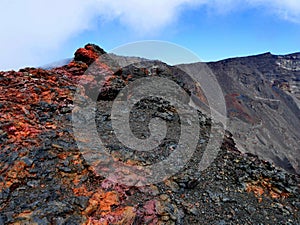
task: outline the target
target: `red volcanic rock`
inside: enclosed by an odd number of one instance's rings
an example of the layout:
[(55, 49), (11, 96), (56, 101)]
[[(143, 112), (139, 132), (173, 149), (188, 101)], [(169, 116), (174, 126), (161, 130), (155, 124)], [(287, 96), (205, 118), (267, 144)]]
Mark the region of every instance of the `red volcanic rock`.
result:
[(88, 44), (83, 48), (79, 48), (75, 53), (74, 61), (80, 61), (86, 63), (87, 65), (91, 65), (99, 56), (106, 53), (103, 49), (96, 45), (92, 44)]
[[(35, 224), (122, 225), (145, 224), (151, 225), (162, 224), (279, 224), (283, 221), (289, 221), (289, 224), (299, 224), (300, 213), (299, 190), (300, 177), (281, 171), (268, 162), (262, 161), (254, 155), (242, 154), (238, 151), (232, 134), (227, 132), (222, 146), (215, 160), (207, 170), (200, 172), (198, 166), (210, 136), (211, 121), (199, 112), (201, 131), (198, 145), (190, 162), (175, 175), (162, 182), (142, 187), (126, 186), (118, 179), (114, 182), (102, 176), (102, 172), (113, 169), (118, 174), (127, 174), (131, 166), (139, 167), (160, 162), (173, 153), (181, 131), (175, 108), (171, 108), (166, 102), (153, 99), (138, 104), (129, 120), (133, 131), (148, 134), (140, 128), (147, 124), (139, 118), (147, 118), (147, 112), (154, 113), (168, 124), (168, 135), (157, 149), (148, 153), (135, 151), (131, 158), (131, 150), (118, 141), (111, 126), (111, 102), (126, 85), (135, 80), (155, 75), (149, 73), (149, 69), (153, 68), (152, 64), (140, 69), (134, 65), (118, 69), (110, 65), (111, 61), (96, 60), (105, 52), (97, 46), (90, 44), (76, 51), (75, 60), (65, 66), (47, 70), (31, 68), (26, 68), (19, 71), (0, 72), (0, 224)], [(112, 168), (110, 162), (105, 163), (103, 157), (101, 165), (87, 163), (84, 152), (78, 148), (73, 130), (73, 115), (81, 116), (74, 100), (75, 90), (81, 90), (83, 104), (93, 92), (100, 91), (95, 120), (99, 136), (105, 141), (113, 160), (124, 163), (126, 169)], [(193, 87), (192, 83), (177, 71), (158, 63), (159, 72), (155, 74), (175, 81), (184, 87)], [(242, 98), (234, 93), (229, 100), (233, 100), (232, 109), (241, 114), (248, 111), (238, 102)], [(135, 179), (141, 184), (145, 178), (137, 180), (132, 174), (131, 179)], [(88, 138), (81, 138), (81, 142), (91, 142)], [(134, 98), (130, 92), (125, 97)], [(89, 64), (94, 62), (93, 66), (88, 68)]]

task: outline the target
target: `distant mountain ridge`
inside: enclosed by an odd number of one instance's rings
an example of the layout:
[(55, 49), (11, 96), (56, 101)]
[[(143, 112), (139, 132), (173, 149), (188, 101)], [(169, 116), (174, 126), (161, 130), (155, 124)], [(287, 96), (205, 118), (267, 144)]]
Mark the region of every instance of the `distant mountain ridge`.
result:
[(255, 56), (229, 59), (207, 64), (212, 69), (218, 80), (223, 90), (226, 99), (228, 114), (230, 120), (228, 128), (233, 134), (234, 138), (241, 149), (246, 152), (250, 152), (259, 156), (264, 159), (270, 160), (289, 171), (299, 173), (300, 171), (300, 111), (299, 107), (300, 95), (300, 53), (296, 53), (285, 55), (273, 55), (270, 53), (266, 53)]

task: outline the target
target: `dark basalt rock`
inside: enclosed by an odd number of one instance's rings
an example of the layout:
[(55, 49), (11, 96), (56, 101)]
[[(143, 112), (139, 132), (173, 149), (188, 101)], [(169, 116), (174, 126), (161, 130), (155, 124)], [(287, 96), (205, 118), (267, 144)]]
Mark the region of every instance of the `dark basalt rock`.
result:
[[(149, 165), (162, 160), (169, 156), (176, 148), (180, 134), (180, 119), (174, 107), (168, 102), (159, 98), (147, 98), (135, 105), (130, 116), (133, 133), (140, 139), (149, 137), (149, 122), (153, 116), (162, 119), (168, 127), (167, 134), (161, 145), (151, 152), (134, 152), (116, 139), (111, 126), (111, 107), (109, 103), (124, 86), (129, 82), (149, 75), (149, 71), (156, 76), (161, 76), (175, 81), (188, 93), (203, 94), (195, 89), (191, 79), (179, 69), (162, 63), (149, 61), (117, 70), (108, 71), (106, 66), (99, 64), (102, 78), (96, 75), (85, 80), (84, 73), (90, 63), (105, 52), (95, 46), (89, 45), (82, 50), (78, 51), (77, 58), (68, 65), (50, 70), (27, 68), (20, 71), (0, 72), (0, 96), (1, 102), (0, 135), (0, 224), (82, 224), (86, 225), (109, 224), (263, 224), (300, 224), (300, 192), (299, 187), (300, 177), (282, 170), (270, 162), (262, 160), (255, 154), (245, 154), (241, 152), (236, 143), (235, 135), (227, 131), (218, 155), (213, 163), (205, 171), (199, 171), (198, 166), (208, 141), (213, 120), (198, 110), (200, 130), (198, 145), (189, 163), (178, 173), (162, 182), (144, 187), (128, 187), (108, 180), (100, 174), (95, 172), (94, 166), (88, 164), (79, 150), (73, 135), (71, 113), (74, 109), (73, 98), (79, 80), (87, 81), (86, 88), (97, 88), (97, 82), (104, 78), (106, 82), (102, 91), (109, 90), (111, 95), (101, 95), (101, 100), (97, 104), (96, 116), (95, 120), (99, 136), (115, 159), (137, 165)], [(235, 96), (244, 104), (252, 99), (246, 94)], [(87, 105), (87, 96), (82, 96), (82, 105)], [(275, 58), (268, 54), (262, 57), (267, 58)], [(261, 91), (266, 92), (263, 85)]]

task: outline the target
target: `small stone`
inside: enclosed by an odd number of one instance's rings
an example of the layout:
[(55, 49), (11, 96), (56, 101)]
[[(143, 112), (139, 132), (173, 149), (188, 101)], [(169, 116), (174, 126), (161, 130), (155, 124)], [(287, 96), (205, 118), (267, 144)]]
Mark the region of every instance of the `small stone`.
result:
[(200, 139), (199, 142), (201, 144), (203, 144), (207, 141), (204, 139)]
[(168, 215), (168, 213), (166, 212), (164, 204), (160, 202), (157, 202), (156, 207), (156, 211), (158, 215), (163, 216)]
[(197, 179), (194, 179), (190, 180), (187, 184), (187, 188), (189, 189), (193, 189), (199, 184), (199, 180)]
[(0, 224), (2, 225), (3, 224), (4, 225), (6, 222), (6, 217), (5, 219), (4, 215), (0, 215)]
[(170, 220), (166, 222), (166, 225), (173, 225), (177, 224), (173, 221)]
[(35, 188), (39, 186), (40, 182), (35, 180), (31, 181), (29, 181), (27, 182), (27, 186), (32, 187), (30, 188)]
[(69, 167), (59, 167), (60, 170), (64, 172), (69, 173), (72, 171)]
[(72, 205), (73, 203), (77, 205), (82, 209), (85, 209), (87, 206), (89, 198), (84, 196), (81, 196), (77, 197), (72, 200)]
[(4, 131), (0, 129), (0, 136), (4, 136), (8, 134)]
[(226, 221), (224, 220), (219, 221), (217, 224), (220, 225), (226, 225)]
[(59, 225), (63, 225), (65, 221), (65, 219), (61, 217), (56, 217), (58, 218), (54, 218), (54, 220), (55, 224)]
[(168, 180), (164, 183), (170, 188), (172, 188), (170, 189), (174, 192), (178, 192), (180, 188), (178, 184), (177, 183), (173, 181)]
[(26, 164), (27, 166), (31, 166), (33, 164), (33, 160), (26, 157), (23, 157), (22, 159)]
[(199, 212), (197, 208), (195, 207), (193, 207), (188, 210), (191, 214), (192, 214), (196, 216), (198, 216)]
[(71, 108), (67, 107), (64, 107), (60, 109), (60, 113), (64, 114), (69, 113), (72, 111)]
[(168, 216), (163, 216), (160, 218), (164, 221), (169, 221), (170, 219), (170, 217)]
[(223, 197), (222, 200), (222, 202), (226, 203), (227, 202), (236, 202), (236, 201), (232, 199), (227, 197)]
[(158, 187), (154, 185), (150, 185), (150, 193), (152, 196), (156, 196), (160, 194)]
[(300, 208), (300, 202), (294, 202), (292, 203), (296, 208)]
[(167, 201), (169, 198), (169, 196), (165, 194), (161, 194), (163, 195), (160, 195), (160, 199), (163, 201)]
[(59, 149), (63, 149), (63, 147), (59, 145), (55, 144), (52, 144), (52, 147), (55, 148)]

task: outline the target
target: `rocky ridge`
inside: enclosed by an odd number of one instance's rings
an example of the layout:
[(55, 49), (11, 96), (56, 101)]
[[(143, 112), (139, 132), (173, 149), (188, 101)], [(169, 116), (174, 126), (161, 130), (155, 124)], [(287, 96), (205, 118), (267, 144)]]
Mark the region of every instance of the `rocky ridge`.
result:
[[(141, 187), (130, 187), (110, 181), (95, 172), (94, 166), (88, 164), (76, 144), (72, 129), (72, 112), (74, 108), (73, 98), (79, 81), (85, 81), (89, 88), (97, 89), (97, 82), (105, 82), (99, 96), (101, 100), (110, 100), (129, 82), (142, 77), (149, 76), (149, 66), (154, 67), (157, 76), (164, 76), (174, 80), (188, 91), (194, 87), (188, 81), (183, 72), (160, 62), (149, 62), (138, 66), (134, 64), (124, 68), (111, 68), (96, 59), (105, 52), (97, 46), (88, 45), (76, 52), (74, 60), (65, 66), (49, 70), (26, 68), (19, 71), (0, 72), (0, 112), (0, 224), (159, 224), (300, 224), (299, 176), (286, 172), (267, 161), (262, 160), (253, 154), (240, 152), (230, 132), (226, 132), (222, 146), (216, 159), (207, 170), (199, 171), (197, 166), (208, 141), (212, 121), (199, 111), (201, 129), (197, 147), (192, 159), (180, 172), (160, 183)], [(144, 128), (148, 120), (139, 120), (144, 115), (149, 115), (148, 110), (158, 111), (156, 115), (165, 120), (170, 127), (169, 137), (154, 155), (144, 154), (134, 154), (115, 140), (111, 131), (110, 104), (101, 105), (100, 101), (97, 107), (96, 121), (98, 132), (102, 138), (107, 140), (108, 147), (115, 159), (131, 164), (146, 165), (169, 156), (177, 140), (170, 140), (178, 135), (178, 115), (167, 102), (148, 99), (138, 105), (135, 114), (131, 119), (138, 136), (146, 135), (150, 131)], [(89, 65), (94, 62), (105, 77), (101, 78), (85, 73)], [(174, 71), (178, 75), (173, 77)]]

